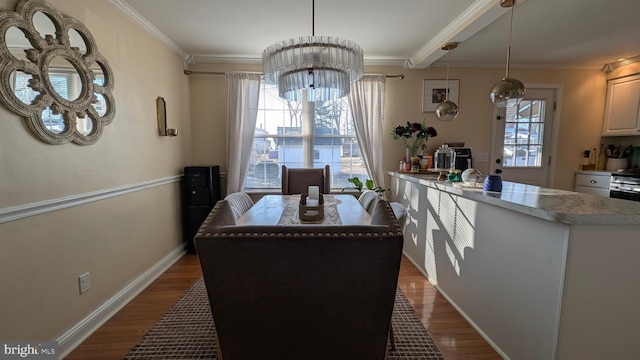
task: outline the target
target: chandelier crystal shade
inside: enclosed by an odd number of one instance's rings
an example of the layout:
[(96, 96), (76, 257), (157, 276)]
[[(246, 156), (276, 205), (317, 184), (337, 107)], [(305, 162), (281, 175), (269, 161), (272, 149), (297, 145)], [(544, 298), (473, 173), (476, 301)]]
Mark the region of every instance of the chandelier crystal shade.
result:
[(513, 13), (516, 0), (501, 0), (500, 7), (511, 7), (511, 13), (508, 43), (507, 53), (506, 70), (505, 77), (493, 86), (490, 93), (490, 100), (494, 105), (495, 107), (502, 108), (517, 106), (525, 95), (525, 88), (522, 82), (516, 79), (509, 77), (510, 55), (511, 49), (511, 42), (513, 22)]
[(311, 36), (301, 36), (278, 42), (268, 47), (263, 51), (262, 58), (265, 83), (278, 85), (279, 97), (292, 101), (300, 101), (302, 97), (302, 91), (306, 89), (308, 101), (328, 101), (347, 96), (350, 92), (350, 84), (363, 76), (363, 50), (357, 43), (337, 37), (327, 36), (315, 36), (313, 28)]

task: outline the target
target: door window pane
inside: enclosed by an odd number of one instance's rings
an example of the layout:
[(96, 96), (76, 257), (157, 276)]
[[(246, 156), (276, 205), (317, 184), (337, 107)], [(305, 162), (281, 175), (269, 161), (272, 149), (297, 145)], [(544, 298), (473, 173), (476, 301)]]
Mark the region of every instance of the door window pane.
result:
[(544, 100), (523, 100), (517, 107), (511, 108), (507, 108), (505, 123), (503, 156), (503, 167), (541, 167), (544, 126), (544, 114), (546, 103)]

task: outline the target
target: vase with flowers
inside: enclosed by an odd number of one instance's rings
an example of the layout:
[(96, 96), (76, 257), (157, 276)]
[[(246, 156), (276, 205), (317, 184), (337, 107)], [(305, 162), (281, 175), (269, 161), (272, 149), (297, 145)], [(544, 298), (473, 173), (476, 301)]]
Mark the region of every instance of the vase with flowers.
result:
[(412, 122), (407, 122), (406, 126), (400, 125), (395, 128), (392, 134), (395, 140), (400, 139), (405, 147), (406, 153), (406, 157), (405, 161), (410, 162), (412, 157), (419, 157), (419, 151), (422, 152), (426, 147), (426, 142), (428, 138), (437, 136), (437, 131), (432, 127), (427, 127), (422, 123)]

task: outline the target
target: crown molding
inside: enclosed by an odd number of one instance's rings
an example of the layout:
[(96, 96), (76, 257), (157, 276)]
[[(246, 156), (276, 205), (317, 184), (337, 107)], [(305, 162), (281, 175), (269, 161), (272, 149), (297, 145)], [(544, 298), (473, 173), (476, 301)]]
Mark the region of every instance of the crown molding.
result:
[(364, 61), (364, 65), (367, 66), (398, 66), (403, 67), (406, 61), (406, 58), (365, 58)]
[(601, 69), (601, 71), (606, 72), (604, 73), (610, 72), (616, 69), (616, 68), (628, 65), (635, 63), (640, 62), (640, 55), (638, 55), (633, 57), (622, 60), (611, 62), (604, 65)]
[(184, 59), (189, 61), (191, 55), (189, 54), (174, 42), (133, 8), (123, 0), (107, 0), (110, 2), (117, 8), (151, 34), (157, 38), (174, 51)]
[[(560, 64), (519, 63), (510, 63), (510, 69), (518, 68), (516, 69), (537, 69), (560, 70), (599, 70), (603, 67), (596, 65), (563, 64)], [(463, 62), (454, 62), (450, 63), (450, 68), (500, 68), (504, 69), (505, 65), (504, 63), (485, 63)], [(446, 68), (446, 62), (434, 62), (429, 66), (433, 68)]]
[[(240, 55), (211, 55), (201, 54), (199, 55), (192, 55), (192, 63), (214, 63), (254, 65), (258, 65), (262, 64), (262, 57), (256, 57)], [(383, 57), (379, 58), (364, 58), (364, 65), (373, 66), (403, 66), (407, 59), (399, 58), (386, 58)]]
[(241, 55), (220, 55), (198, 54), (193, 54), (192, 57), (193, 59), (193, 63), (219, 63), (242, 64), (262, 64), (262, 58), (260, 57)]

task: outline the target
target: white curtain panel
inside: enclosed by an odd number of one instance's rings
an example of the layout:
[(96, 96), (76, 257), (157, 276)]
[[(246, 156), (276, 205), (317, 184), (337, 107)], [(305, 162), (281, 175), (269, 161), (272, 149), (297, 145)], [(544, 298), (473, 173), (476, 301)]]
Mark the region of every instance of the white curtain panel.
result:
[(383, 141), (382, 126), (384, 105), (385, 75), (372, 74), (370, 75), (365, 75), (359, 80), (351, 84), (349, 99), (349, 104), (354, 119), (356, 136), (363, 158), (364, 163), (376, 186), (385, 187), (384, 182), (383, 156), (382, 145)]
[(261, 75), (256, 73), (228, 72), (227, 77), (228, 97), (227, 156), (227, 194), (241, 191), (244, 187), (250, 159), (253, 148), (253, 143), (258, 107), (260, 81)]

